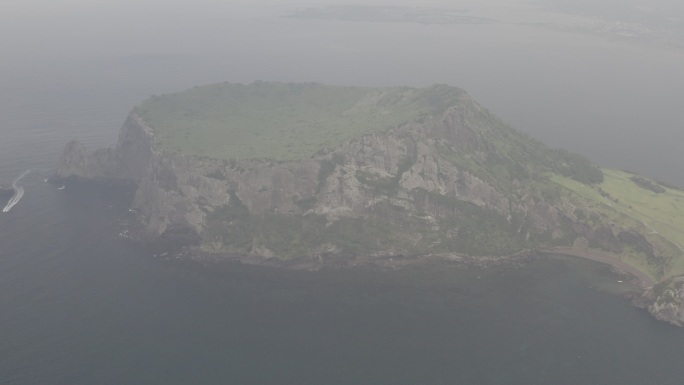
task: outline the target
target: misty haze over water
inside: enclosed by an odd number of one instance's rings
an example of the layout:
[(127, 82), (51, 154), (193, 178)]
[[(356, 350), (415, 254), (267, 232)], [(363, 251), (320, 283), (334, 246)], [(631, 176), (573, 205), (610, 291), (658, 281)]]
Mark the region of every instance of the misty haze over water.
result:
[[(348, 22), (343, 20), (301, 19), (285, 17), (314, 5), (273, 2), (260, 6), (207, 1), (191, 6), (182, 2), (133, 4), (105, 3), (85, 6), (74, 0), (69, 7), (26, 5), (3, 16), (2, 44), (8, 54), (2, 64), (4, 89), (21, 91), (33, 86), (75, 84), (105, 94), (110, 83), (136, 94), (118, 113), (123, 117), (132, 104), (149, 95), (181, 90), (196, 85), (219, 81), (250, 82), (255, 80), (310, 81), (349, 85), (422, 85), (445, 83), (462, 87), (504, 120), (553, 146), (562, 146), (584, 154), (600, 164), (632, 170), (684, 185), (684, 169), (674, 166), (682, 161), (678, 147), (684, 138), (684, 118), (680, 113), (683, 85), (684, 49), (611, 36), (599, 36), (536, 26), (550, 18), (557, 26), (571, 23), (556, 12), (509, 12), (511, 20), (497, 21), (506, 16), (507, 9), (523, 3), (499, 2), (465, 3), (452, 7), (471, 16), (483, 15), (497, 22), (481, 24), (423, 24), (407, 22)], [(603, 14), (603, 8), (580, 2), (571, 7), (564, 1), (542, 3), (555, 9)], [(681, 13), (666, 20), (681, 26)], [(616, 6), (613, 19), (629, 13)], [(677, 10), (677, 6), (663, 1), (663, 9)]]
[[(339, 383), (380, 381), (386, 375), (397, 383), (418, 383), (419, 377), (401, 377), (411, 364), (427, 383), (449, 382), (461, 370), (461, 380), (500, 383), (514, 372), (512, 383), (530, 383), (530, 379), (609, 382), (679, 384), (682, 331), (661, 324), (617, 298), (587, 288), (615, 278), (588, 263), (561, 261), (532, 268), (546, 279), (524, 273), (483, 272), (484, 284), (463, 277), (464, 285), (422, 287), (411, 293), (391, 276), (347, 277), (330, 284), (320, 277), (301, 283), (295, 278), (241, 270), (225, 282), (151, 261), (144, 252), (110, 238), (126, 202), (102, 192), (58, 190), (44, 183), (66, 142), (76, 137), (93, 146), (112, 145), (129, 109), (147, 97), (213, 82), (268, 80), (378, 86), (448, 84), (464, 88), (497, 116), (550, 145), (582, 153), (601, 165), (632, 170), (684, 187), (684, 120), (682, 94), (684, 89), (683, 8), (675, 1), (542, 1), (428, 2), (420, 7), (451, 8), (461, 14), (490, 20), (482, 23), (412, 23), (410, 14), (400, 21), (352, 21), (342, 18), (290, 17), (308, 9), (345, 5), (341, 2), (263, 2), (179, 1), (132, 2), (66, 0), (52, 3), (37, 0), (9, 5), (0, 16), (0, 134), (0, 182), (10, 182), (30, 168), (21, 182), (26, 194), (9, 212), (0, 215), (0, 383), (140, 383), (232, 380), (256, 383), (278, 383), (276, 378), (253, 376), (266, 357), (279, 379), (319, 381), (339, 376)], [(422, 362), (410, 353), (396, 353), (407, 346), (428, 358)], [(414, 2), (384, 2), (376, 5), (414, 7)], [(202, 360), (186, 372), (178, 372), (193, 357)], [(228, 354), (219, 349), (232, 344), (243, 349)], [(463, 332), (444, 337), (450, 330), (449, 320)], [(366, 355), (344, 361), (362, 347)], [(281, 350), (263, 353), (274, 342)], [(296, 357), (313, 364), (302, 369)], [(590, 364), (574, 356), (588, 353)], [(329, 349), (347, 341), (334, 355)], [(483, 323), (477, 316), (495, 319)]]

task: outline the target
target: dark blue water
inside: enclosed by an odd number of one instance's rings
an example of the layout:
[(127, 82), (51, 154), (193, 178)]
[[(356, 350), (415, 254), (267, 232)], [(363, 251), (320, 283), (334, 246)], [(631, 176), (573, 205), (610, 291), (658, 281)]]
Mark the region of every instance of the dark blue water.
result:
[[(681, 169), (659, 167), (682, 154), (663, 150), (659, 143), (676, 143), (639, 130), (645, 122), (660, 122), (667, 128), (682, 121), (671, 95), (681, 82), (680, 53), (599, 43), (562, 35), (560, 40), (519, 31), (513, 45), (498, 43), (501, 31), (467, 27), (485, 37), (484, 43), (465, 40), (459, 31), (411, 26), (399, 45), (393, 27), (334, 24), (321, 26), (318, 38), (305, 33), (308, 28), (270, 19), (253, 21), (262, 27), (249, 37), (253, 45), (230, 46), (246, 36), (227, 35), (225, 45), (236, 50), (211, 53), (192, 51), (186, 55), (99, 57), (3, 68), (0, 92), (0, 181), (11, 181), (26, 170), (32, 170), (20, 182), (26, 195), (7, 213), (0, 213), (0, 384), (631, 384), (681, 384), (684, 331), (659, 322), (619, 297), (620, 279), (603, 266), (579, 260), (551, 258), (532, 262), (524, 268), (475, 269), (456, 265), (435, 265), (396, 271), (293, 272), (234, 265), (207, 266), (155, 260), (150, 252), (115, 236), (127, 214), (130, 192), (101, 186), (71, 185), (62, 190), (45, 182), (65, 142), (77, 136), (92, 146), (112, 144), (129, 109), (145, 97), (212, 81), (309, 80), (361, 84), (415, 84), (445, 82), (463, 86), (499, 106), (514, 120), (535, 123), (525, 129), (548, 134), (555, 114), (563, 133), (577, 109), (581, 132), (595, 132), (595, 127), (607, 122), (603, 143), (621, 127), (640, 142), (618, 137), (626, 149), (638, 142), (653, 155), (653, 162), (636, 162), (640, 168), (657, 170), (677, 184)], [(560, 100), (542, 115), (536, 118), (534, 101)], [(595, 150), (596, 141), (578, 138), (569, 141), (589, 153)], [(593, 77), (601, 85), (593, 95), (590, 84), (576, 81)], [(610, 72), (599, 80), (598, 72), (622, 67), (622, 74)], [(568, 79), (556, 76), (557, 66), (568, 71)], [(410, 60), (403, 56), (408, 43), (415, 54)], [(624, 153), (606, 156), (619, 165)], [(576, 52), (586, 55), (577, 71)], [(443, 50), (446, 40), (461, 50)], [(633, 99), (624, 90), (644, 90)], [(519, 88), (526, 78), (531, 87)]]
[(604, 267), (576, 260), (553, 259), (534, 262), (522, 269), (480, 269), (438, 265), (395, 271), (296, 272), (231, 265), (211, 266), (156, 261), (149, 253), (114, 236), (119, 219), (125, 217), (126, 192), (84, 186), (58, 190), (35, 177), (26, 179), (27, 199), (2, 218), (3, 234), (0, 265), (0, 372), (2, 383), (15, 384), (153, 384), (223, 383), (258, 384), (345, 384), (560, 383), (678, 384), (682, 373), (679, 357), (684, 353), (684, 332), (658, 322), (620, 298), (598, 289), (613, 289), (617, 278)]
[(125, 192), (84, 186), (58, 190), (36, 178), (26, 180), (27, 199), (2, 218), (3, 234), (0, 264), (0, 382), (11, 384), (173, 384), (208, 383), (271, 384), (437, 384), (474, 383), (483, 384), (576, 383), (679, 384), (682, 371), (679, 358), (684, 352), (684, 332), (659, 322), (604, 289), (615, 289), (617, 278), (605, 267), (577, 260), (551, 259), (534, 262), (524, 268), (475, 269), (451, 265), (435, 265), (398, 271), (293, 272), (233, 265), (211, 266), (156, 261), (149, 253), (114, 236), (119, 218), (125, 217)]

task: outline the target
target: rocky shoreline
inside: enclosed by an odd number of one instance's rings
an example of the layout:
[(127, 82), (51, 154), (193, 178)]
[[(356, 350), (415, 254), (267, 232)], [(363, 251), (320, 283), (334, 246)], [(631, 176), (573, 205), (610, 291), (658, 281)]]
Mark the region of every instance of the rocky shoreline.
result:
[(370, 266), (390, 270), (398, 269), (411, 266), (418, 266), (434, 263), (458, 263), (470, 266), (483, 268), (503, 265), (520, 266), (540, 256), (538, 252), (531, 250), (507, 256), (471, 256), (454, 253), (449, 253), (419, 256), (408, 256), (400, 254), (377, 254), (361, 256), (339, 253), (330, 253), (286, 259), (264, 256), (255, 254), (237, 253), (213, 252), (203, 250), (193, 241), (189, 241), (185, 236), (160, 238), (147, 235), (137, 217), (137, 212), (131, 211), (129, 216), (121, 221), (117, 233), (117, 237), (131, 241), (148, 249), (154, 258), (166, 261), (192, 262), (199, 263), (205, 266), (227, 262), (238, 263), (246, 265), (295, 270), (317, 271), (323, 269), (350, 269)]
[(149, 233), (140, 219), (140, 213), (135, 210), (131, 210), (120, 220), (116, 234), (118, 238), (130, 241), (148, 249), (154, 258), (166, 261), (186, 261), (199, 263), (206, 266), (226, 262), (239, 263), (247, 265), (297, 270), (317, 271), (323, 269), (348, 269), (371, 266), (390, 270), (441, 262), (456, 263), (482, 268), (505, 265), (519, 266), (541, 256), (537, 250), (526, 250), (512, 255), (500, 256), (471, 256), (455, 253), (448, 253), (417, 256), (381, 253), (362, 256), (342, 253), (329, 253), (285, 259), (260, 255), (253, 253), (239, 253), (213, 252), (202, 250), (199, 245), (199, 240), (184, 232), (166, 233), (161, 237)]
[(382, 255), (358, 256), (334, 254), (301, 257), (285, 260), (273, 257), (269, 258), (257, 255), (204, 252), (196, 247), (185, 247), (173, 253), (165, 252), (154, 256), (166, 260), (184, 260), (198, 262), (206, 265), (227, 261), (250, 265), (293, 270), (299, 270), (316, 271), (324, 269), (350, 269), (362, 267), (373, 267), (388, 270), (394, 270), (407, 267), (420, 266), (435, 263), (458, 263), (468, 266), (484, 268), (505, 265), (516, 265), (520, 266), (538, 257), (536, 253), (523, 253), (511, 256), (499, 257), (476, 257), (461, 255), (454, 253), (422, 256)]
[(170, 237), (160, 238), (148, 236), (137, 217), (137, 212), (130, 210), (130, 215), (120, 223), (120, 228), (117, 234), (119, 238), (127, 239), (149, 249), (153, 257), (163, 261), (200, 264), (205, 267), (225, 263), (237, 263), (245, 265), (292, 270), (317, 271), (324, 269), (342, 270), (366, 267), (388, 270), (393, 270), (439, 263), (455, 263), (470, 267), (485, 268), (502, 266), (523, 267), (527, 264), (548, 255), (580, 258), (606, 264), (616, 273), (625, 276), (625, 282), (632, 285), (636, 290), (627, 297), (640, 307), (646, 307), (643, 303), (643, 296), (655, 283), (649, 276), (619, 260), (616, 256), (598, 251), (575, 248), (562, 248), (527, 250), (512, 255), (500, 256), (472, 256), (455, 253), (448, 253), (418, 256), (379, 254), (362, 256), (338, 253), (331, 253), (285, 259), (254, 254), (211, 252), (202, 250), (197, 243), (182, 236), (174, 238)]
[(208, 252), (200, 249), (199, 245), (182, 236), (176, 238), (166, 237), (162, 239), (147, 234), (135, 210), (129, 210), (128, 215), (121, 219), (116, 236), (136, 244), (149, 250), (151, 257), (160, 261), (193, 268), (212, 269), (233, 264), (296, 271), (340, 271), (358, 269), (373, 269), (381, 271), (388, 271), (446, 264), (454, 264), (467, 268), (479, 269), (501, 267), (514, 269), (523, 268), (536, 261), (547, 258), (551, 255), (580, 258), (608, 265), (614, 273), (619, 275), (628, 289), (620, 294), (612, 293), (622, 297), (636, 307), (646, 310), (659, 320), (680, 326), (681, 324), (661, 315), (653, 309), (652, 287), (655, 283), (649, 276), (619, 260), (617, 256), (594, 250), (575, 248), (561, 248), (528, 250), (508, 256), (472, 256), (450, 253), (419, 256), (394, 255), (382, 254), (361, 256), (332, 253), (288, 259), (283, 259), (252, 254)]
[[(382, 271), (388, 271), (444, 264), (456, 264), (466, 268), (474, 268), (478, 269), (500, 267), (516, 269), (523, 268), (536, 261), (553, 256), (580, 258), (608, 265), (614, 273), (619, 275), (628, 289), (619, 295), (636, 307), (646, 310), (657, 319), (678, 326), (684, 326), (676, 306), (672, 306), (662, 309), (654, 290), (658, 285), (651, 277), (620, 260), (616, 255), (598, 251), (579, 248), (564, 247), (528, 250), (508, 256), (471, 256), (454, 253), (449, 253), (417, 256), (378, 254), (364, 256), (336, 253), (331, 253), (287, 259), (242, 253), (219, 253), (202, 250), (197, 242), (189, 239), (181, 233), (176, 237), (153, 237), (146, 232), (135, 210), (129, 210), (128, 215), (121, 219), (116, 236), (134, 243), (149, 250), (151, 257), (163, 262), (207, 269), (220, 268), (231, 264), (297, 271), (340, 271), (356, 269), (374, 269)], [(681, 293), (678, 297), (684, 297), (684, 288)]]
[(472, 256), (456, 253), (448, 253), (417, 256), (409, 256), (401, 254), (374, 254), (363, 256), (339, 253), (329, 253), (285, 259), (254, 254), (238, 253), (212, 252), (202, 250), (198, 244), (198, 240), (181, 233), (159, 237), (148, 234), (139, 218), (139, 212), (130, 209), (128, 215), (120, 221), (117, 237), (132, 241), (149, 249), (155, 258), (166, 260), (193, 261), (205, 265), (224, 262), (237, 262), (242, 264), (286, 269), (315, 271), (326, 268), (345, 269), (366, 266), (373, 266), (385, 269), (397, 269), (409, 266), (416, 266), (432, 263), (446, 262), (461, 263), (469, 266), (486, 267), (506, 265), (521, 265), (547, 254), (580, 258), (609, 265), (617, 273), (631, 277), (629, 281), (644, 291), (648, 290), (656, 283), (650, 276), (623, 262), (615, 255), (595, 250), (568, 247), (542, 248), (523, 251), (515, 254), (502, 256)]

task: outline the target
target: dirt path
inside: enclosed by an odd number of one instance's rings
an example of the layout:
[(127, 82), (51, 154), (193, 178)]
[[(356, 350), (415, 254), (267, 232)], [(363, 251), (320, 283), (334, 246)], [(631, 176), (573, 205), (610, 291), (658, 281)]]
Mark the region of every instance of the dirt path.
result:
[(652, 287), (656, 282), (647, 274), (627, 264), (619, 259), (614, 255), (607, 253), (591, 250), (581, 249), (566, 247), (556, 247), (558, 248), (546, 249), (540, 249), (539, 252), (577, 257), (586, 259), (607, 264), (613, 267), (619, 271), (627, 273), (635, 277), (638, 281), (640, 286), (645, 289)]

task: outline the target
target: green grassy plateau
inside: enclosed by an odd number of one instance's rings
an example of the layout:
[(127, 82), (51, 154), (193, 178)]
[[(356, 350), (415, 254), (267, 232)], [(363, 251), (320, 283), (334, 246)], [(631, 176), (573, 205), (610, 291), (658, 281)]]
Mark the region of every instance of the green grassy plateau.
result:
[(351, 139), (368, 133), (381, 132), (404, 123), (437, 114), (454, 105), (466, 92), (454, 87), (436, 86), (418, 89), (404, 87), (382, 88), (347, 87), (330, 86), (313, 83), (297, 84), (270, 82), (257, 82), (250, 85), (223, 83), (197, 87), (184, 92), (152, 97), (137, 107), (136, 111), (155, 132), (157, 143), (161, 148), (190, 155), (224, 159), (267, 158), (275, 160), (298, 160), (307, 158), (324, 148), (333, 148)]

